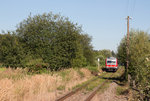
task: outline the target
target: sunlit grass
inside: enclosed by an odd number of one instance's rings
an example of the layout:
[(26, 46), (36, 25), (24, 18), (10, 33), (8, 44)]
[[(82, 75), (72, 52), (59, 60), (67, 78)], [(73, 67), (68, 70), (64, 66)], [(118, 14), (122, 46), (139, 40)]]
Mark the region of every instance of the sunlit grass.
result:
[(64, 81), (69, 81), (71, 78), (71, 74), (69, 77), (69, 75), (71, 71), (72, 70), (67, 69), (69, 70), (65, 70), (57, 72), (58, 75), (61, 76), (63, 81), (66, 82)]
[(23, 78), (28, 75), (27, 74), (27, 73), (25, 69), (17, 68), (18, 69), (4, 68), (0, 68), (0, 71), (2, 71), (4, 72), (0, 72), (0, 80), (6, 78), (14, 80), (18, 80)]
[[(0, 101), (5, 101), (9, 100), (16, 101), (30, 101), (35, 98), (38, 98), (34, 100), (36, 100), (40, 97), (45, 97), (42, 99), (49, 100), (53, 100), (53, 101), (57, 98), (60, 93), (60, 92), (64, 93), (70, 90), (76, 85), (80, 84), (83, 82), (87, 81), (92, 76), (89, 70), (84, 68), (81, 68), (77, 70), (73, 69), (72, 68), (47, 74), (48, 73), (42, 74), (33, 74), (28, 75), (27, 71), (23, 69), (19, 68), (17, 69), (5, 68), (7, 69), (1, 68), (0, 67), (0, 71), (4, 71), (2, 72), (0, 72), (0, 78), (1, 86), (2, 90), (0, 90)], [(46, 94), (47, 96), (42, 96)]]
[(99, 78), (94, 76), (92, 77), (88, 80), (82, 83), (77, 85), (72, 88), (73, 90), (82, 86), (93, 80)]
[(94, 66), (87, 66), (86, 68), (90, 70), (92, 72), (98, 72), (98, 70), (99, 72), (98, 67)]
[(98, 80), (94, 81), (87, 86), (86, 89), (87, 91), (91, 91), (96, 87), (101, 84), (106, 80), (102, 79), (99, 78)]
[(5, 71), (7, 69), (3, 67), (1, 69), (0, 67), (0, 71)]

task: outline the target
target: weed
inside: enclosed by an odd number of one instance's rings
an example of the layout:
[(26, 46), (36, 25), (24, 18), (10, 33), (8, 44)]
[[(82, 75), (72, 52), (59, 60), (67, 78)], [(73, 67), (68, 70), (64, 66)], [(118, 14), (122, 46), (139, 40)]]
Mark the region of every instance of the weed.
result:
[(98, 68), (96, 67), (90, 66), (85, 67), (92, 72), (98, 72)]
[(102, 94), (109, 86), (110, 82), (106, 82), (102, 87), (101, 86), (99, 90)]
[(6, 70), (7, 69), (3, 67), (2, 68), (0, 64), (0, 71), (2, 71), (2, 72)]
[(60, 76), (61, 76), (63, 81), (66, 81), (64, 80), (69, 81), (71, 79), (69, 75), (70, 71), (71, 70), (67, 70), (65, 71), (61, 71), (57, 74)]
[(59, 85), (61, 86), (57, 87), (57, 90), (64, 90), (65, 88), (65, 86), (63, 85)]
[(80, 87), (87, 83), (93, 79), (97, 78), (96, 77), (92, 77), (92, 78), (84, 82), (73, 87), (72, 89), (75, 89)]
[(83, 72), (82, 71), (81, 72), (79, 68), (77, 71), (82, 79), (84, 76), (85, 76)]
[(18, 68), (14, 70), (14, 69), (7, 68), (9, 69), (7, 69), (5, 68), (1, 70), (4, 72), (0, 72), (0, 79), (6, 78), (10, 79), (17, 80), (24, 78), (26, 75), (27, 74), (25, 70), (21, 69)]
[(99, 79), (95, 81), (94, 81), (87, 86), (86, 89), (87, 91), (91, 91), (96, 87), (103, 82), (105, 81), (103, 79)]
[(129, 89), (126, 87), (122, 86), (118, 86), (116, 89), (117, 96), (118, 95), (125, 95), (129, 93)]

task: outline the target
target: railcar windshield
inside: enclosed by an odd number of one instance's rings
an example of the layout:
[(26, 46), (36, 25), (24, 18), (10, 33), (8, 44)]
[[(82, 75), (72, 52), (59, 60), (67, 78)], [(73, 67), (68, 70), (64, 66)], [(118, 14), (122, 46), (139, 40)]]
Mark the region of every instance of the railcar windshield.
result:
[(116, 61), (107, 61), (107, 64), (110, 65), (116, 65)]
[(107, 63), (116, 63), (116, 61), (107, 61)]

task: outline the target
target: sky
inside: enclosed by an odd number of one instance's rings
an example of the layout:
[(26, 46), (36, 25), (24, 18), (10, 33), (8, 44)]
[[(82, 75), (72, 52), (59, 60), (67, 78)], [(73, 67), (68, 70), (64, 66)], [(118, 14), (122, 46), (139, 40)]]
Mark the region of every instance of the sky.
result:
[(46, 13), (53, 12), (51, 13), (56, 14), (60, 13), (62, 17), (63, 16), (68, 17), (71, 22), (77, 23), (81, 26), (84, 32), (85, 33), (92, 37), (92, 44), (94, 49), (97, 50), (108, 49), (112, 50), (116, 52), (120, 42), (122, 38), (126, 35), (127, 29), (127, 22), (126, 17), (129, 16), (133, 19), (130, 20), (130, 29), (136, 29), (145, 31), (149, 33), (150, 33), (150, 0), (0, 0), (0, 31), (4, 30), (5, 31), (11, 30), (10, 31), (16, 30), (16, 26), (22, 21), (28, 17), (30, 13), (33, 15)]

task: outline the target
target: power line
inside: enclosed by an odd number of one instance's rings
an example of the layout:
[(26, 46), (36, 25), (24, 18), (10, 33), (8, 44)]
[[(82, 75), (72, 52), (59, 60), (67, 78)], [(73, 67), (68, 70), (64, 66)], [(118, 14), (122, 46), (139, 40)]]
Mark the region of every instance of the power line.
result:
[[(131, 16), (134, 17), (135, 6), (136, 4), (136, 0), (127, 0), (127, 16)], [(133, 22), (132, 20), (131, 23)]]
[(129, 0), (127, 0), (127, 14), (128, 16), (129, 6)]
[(127, 9), (126, 7), (127, 11), (127, 15), (132, 16), (133, 16), (135, 8), (136, 2), (136, 0), (127, 0)]
[(134, 13), (136, 2), (136, 0), (133, 0), (133, 5), (131, 13), (132, 18)]

